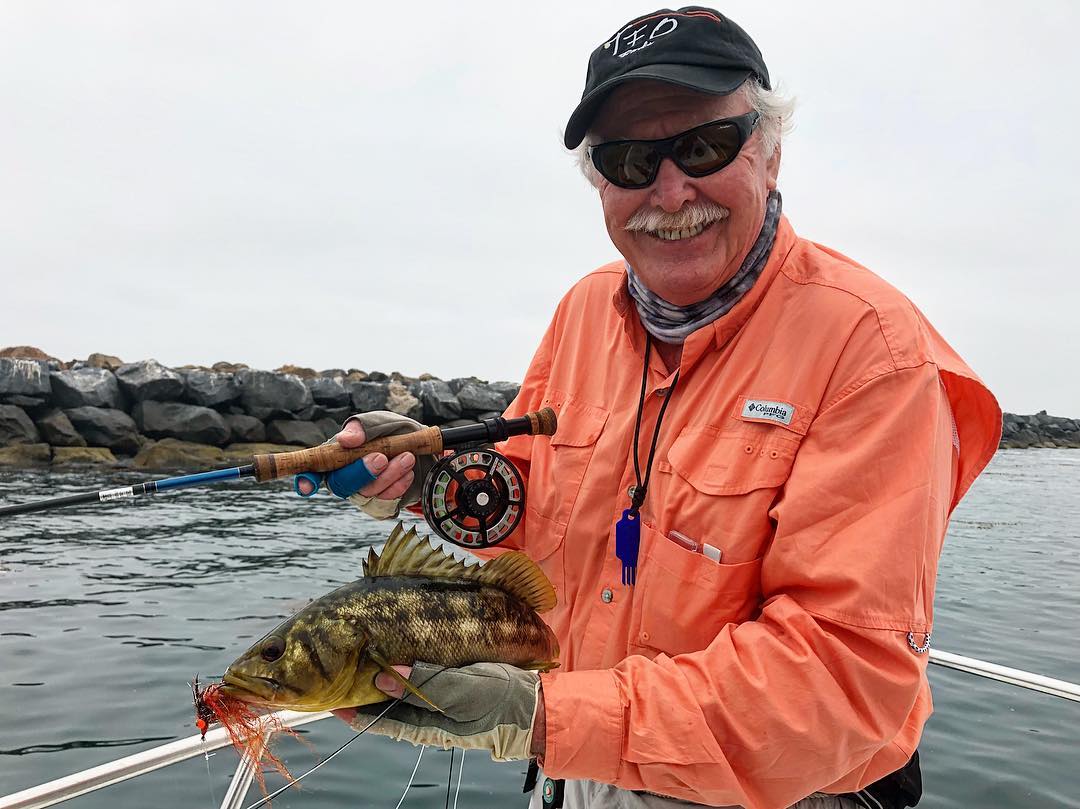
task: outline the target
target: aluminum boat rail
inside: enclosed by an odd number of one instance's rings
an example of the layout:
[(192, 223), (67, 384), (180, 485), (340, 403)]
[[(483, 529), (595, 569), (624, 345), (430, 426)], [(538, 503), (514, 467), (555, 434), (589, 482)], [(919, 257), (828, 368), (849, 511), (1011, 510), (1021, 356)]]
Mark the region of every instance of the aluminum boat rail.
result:
[[(224, 729), (219, 727), (208, 732), (204, 741), (197, 735), (175, 741), (131, 755), (0, 798), (0, 809), (41, 809), (173, 764), (203, 755), (228, 745), (229, 739)], [(944, 651), (930, 650), (930, 663), (1080, 703), (1080, 685)], [(249, 788), (258, 763), (243, 755), (219, 809), (242, 809)], [(283, 711), (274, 716), (285, 727), (294, 727), (328, 718), (330, 713), (304, 713)], [(274, 729), (267, 723), (267, 740)]]

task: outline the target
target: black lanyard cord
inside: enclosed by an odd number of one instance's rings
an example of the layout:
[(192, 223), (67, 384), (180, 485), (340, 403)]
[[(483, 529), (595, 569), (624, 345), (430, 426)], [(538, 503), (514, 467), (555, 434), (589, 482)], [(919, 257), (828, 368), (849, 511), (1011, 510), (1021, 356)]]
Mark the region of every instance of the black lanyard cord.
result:
[(634, 514), (638, 513), (645, 499), (661, 425), (670, 400), (678, 381), (680, 370), (676, 371), (671, 384), (665, 393), (655, 426), (646, 463), (644, 479), (642, 478), (639, 460), (639, 441), (642, 418), (645, 401), (652, 340), (652, 335), (647, 333), (640, 394), (635, 424), (633, 443), (634, 467), (636, 484), (631, 501), (631, 509)]

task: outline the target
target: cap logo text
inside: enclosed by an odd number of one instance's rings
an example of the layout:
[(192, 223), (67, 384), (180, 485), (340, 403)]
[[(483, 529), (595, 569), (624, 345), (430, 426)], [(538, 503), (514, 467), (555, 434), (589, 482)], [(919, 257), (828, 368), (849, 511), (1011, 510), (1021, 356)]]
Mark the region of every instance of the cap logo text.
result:
[(678, 19), (671, 17), (663, 17), (650, 29), (648, 22), (640, 25), (636, 23), (632, 24), (618, 33), (612, 40), (605, 42), (603, 47), (607, 50), (611, 50), (611, 56), (622, 58), (652, 45), (654, 40), (671, 33), (678, 27)]
[(787, 425), (791, 424), (795, 410), (795, 406), (788, 403), (773, 401), (747, 399), (744, 404), (741, 415), (743, 419), (771, 421)]

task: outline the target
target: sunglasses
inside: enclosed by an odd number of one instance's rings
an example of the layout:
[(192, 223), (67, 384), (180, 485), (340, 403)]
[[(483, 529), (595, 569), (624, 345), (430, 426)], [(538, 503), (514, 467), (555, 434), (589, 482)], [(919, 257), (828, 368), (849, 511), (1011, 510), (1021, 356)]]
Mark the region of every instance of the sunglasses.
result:
[(596, 144), (589, 149), (592, 162), (601, 175), (612, 184), (626, 189), (642, 189), (653, 183), (664, 158), (669, 157), (686, 174), (692, 177), (703, 177), (723, 169), (732, 162), (759, 122), (759, 115), (755, 110), (740, 116), (722, 119), (707, 123), (665, 139), (649, 140), (620, 140)]

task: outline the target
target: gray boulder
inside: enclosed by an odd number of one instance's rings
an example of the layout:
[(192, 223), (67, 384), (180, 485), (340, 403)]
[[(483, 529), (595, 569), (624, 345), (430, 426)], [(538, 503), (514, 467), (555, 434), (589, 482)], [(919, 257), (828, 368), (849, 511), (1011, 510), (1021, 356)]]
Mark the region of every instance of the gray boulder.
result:
[(304, 383), (311, 392), (314, 402), (318, 405), (335, 408), (344, 407), (350, 403), (350, 393), (339, 378), (322, 376), (304, 379)]
[(517, 396), (520, 390), (520, 384), (507, 381), (497, 381), (488, 383), (487, 388), (502, 395), (506, 402), (504, 408), (510, 404)]
[(48, 366), (47, 362), (42, 360), (0, 357), (0, 396), (6, 397), (18, 395), (32, 397), (49, 397), (51, 390)]
[(220, 413), (210, 408), (176, 402), (165, 402), (154, 400), (145, 400), (136, 404), (131, 414), (140, 433), (156, 438), (172, 438), (195, 443), (223, 446), (229, 442), (231, 432)]
[(350, 405), (339, 408), (332, 408), (316, 405), (312, 417), (312, 421), (318, 421), (324, 419), (331, 419), (340, 425), (348, 418), (358, 412)]
[(57, 371), (50, 374), (53, 401), (58, 407), (66, 409), (88, 407), (119, 409), (123, 403), (117, 379), (111, 371), (100, 368), (84, 367), (79, 369)]
[(266, 428), (262, 421), (245, 414), (229, 414), (222, 417), (229, 428), (232, 437), (230, 443), (262, 443), (266, 441)]
[(351, 402), (353, 413), (360, 413), (386, 409), (386, 404), (389, 391), (389, 384), (384, 382), (361, 381), (350, 383)]
[(27, 410), (35, 410), (44, 406), (47, 401), (45, 397), (33, 397), (21, 395), (10, 395), (8, 396), (0, 396), (0, 403), (17, 406)]
[(172, 401), (179, 399), (184, 391), (184, 379), (179, 373), (163, 366), (154, 359), (121, 365), (114, 373), (123, 391), (134, 403), (147, 400)]
[(38, 431), (33, 422), (22, 408), (12, 405), (0, 405), (0, 446), (6, 446), (22, 444), (37, 444), (42, 442)]
[(130, 416), (120, 410), (87, 406), (67, 409), (64, 411), (79, 434), (87, 441), (88, 445), (106, 447), (123, 454), (132, 455), (138, 452), (141, 443), (135, 423)]
[(199, 406), (217, 408), (235, 401), (240, 398), (240, 387), (235, 378), (234, 374), (196, 369), (190, 369), (183, 373), (185, 386), (183, 397), (186, 401)]
[(441, 424), (459, 418), (462, 413), (461, 405), (446, 382), (432, 379), (417, 382), (410, 386), (410, 390), (421, 402), (423, 406), (423, 423), (431, 425)]
[(248, 414), (262, 420), (296, 418), (308, 418), (313, 411), (314, 401), (310, 390), (299, 377), (289, 374), (276, 374), (271, 372), (246, 370), (237, 374), (237, 381), (241, 388), (241, 403)]
[(477, 384), (481, 385), (485, 383), (474, 375), (473, 377), (459, 378), (454, 378), (447, 381), (447, 383), (451, 390), (455, 395), (458, 394), (463, 387), (469, 384)]
[(324, 442), (326, 438), (321, 429), (312, 422), (292, 420), (273, 420), (267, 426), (267, 438), (271, 443), (298, 445), (307, 447), (318, 445)]
[(501, 412), (508, 405), (505, 397), (500, 393), (489, 388), (476, 383), (468, 382), (458, 390), (456, 395), (462, 410), (467, 414), (473, 414), (483, 412), (497, 411)]
[(374, 371), (366, 374), (366, 380), (374, 382), (388, 382), (391, 378), (385, 373), (377, 371)]
[(313, 422), (313, 423), (322, 433), (325, 439), (328, 440), (332, 438), (340, 431), (341, 427), (340, 423), (334, 420), (328, 418), (324, 418)]
[(77, 432), (69, 418), (62, 410), (52, 409), (37, 419), (36, 424), (44, 440), (49, 444), (55, 447), (87, 447), (87, 441)]

